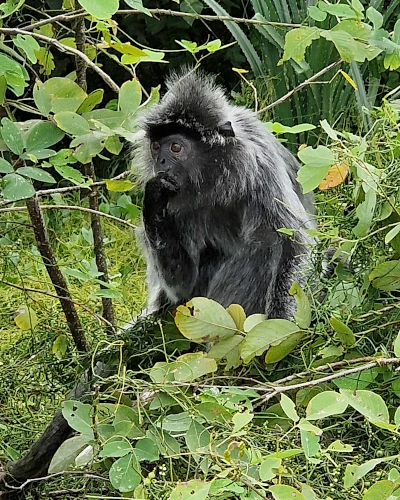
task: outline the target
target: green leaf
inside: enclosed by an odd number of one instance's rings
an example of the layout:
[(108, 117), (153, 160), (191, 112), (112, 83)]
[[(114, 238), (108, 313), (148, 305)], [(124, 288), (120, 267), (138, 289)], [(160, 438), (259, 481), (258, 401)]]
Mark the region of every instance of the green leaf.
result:
[(315, 149), (310, 146), (298, 151), (298, 156), (302, 162), (308, 166), (313, 167), (327, 167), (331, 166), (334, 162), (334, 156), (331, 150), (324, 146), (318, 146)]
[(230, 337), (225, 338), (218, 342), (215, 342), (208, 353), (207, 356), (216, 360), (220, 360), (224, 358), (230, 354), (234, 349), (240, 345), (244, 338), (243, 336), (239, 335), (235, 335)]
[(124, 114), (129, 115), (135, 113), (140, 105), (142, 98), (142, 91), (141, 86), (139, 80), (135, 79), (130, 81), (125, 81), (122, 85), (119, 93), (118, 104), (119, 108)]
[(289, 294), (294, 297), (297, 305), (297, 310), (295, 316), (295, 320), (298, 325), (302, 328), (307, 328), (310, 326), (312, 317), (310, 303), (308, 298), (306, 294), (299, 284), (300, 283), (294, 282), (289, 290)]
[(0, 19), (6, 18), (15, 12), (19, 10), (21, 6), (25, 3), (25, 0), (4, 0), (0, 5)]
[(378, 30), (383, 24), (383, 15), (374, 8), (372, 6), (367, 9), (366, 14), (367, 18), (373, 23), (374, 30)]
[(231, 413), (228, 409), (221, 405), (217, 403), (211, 402), (205, 402), (199, 404), (194, 407), (195, 411), (209, 423), (213, 423), (217, 422), (219, 423), (223, 423), (231, 421), (232, 417)]
[(115, 13), (119, 7), (119, 0), (79, 0), (80, 5), (90, 14), (97, 19), (102, 20), (110, 19)]
[(76, 458), (88, 444), (88, 439), (86, 436), (78, 435), (70, 438), (63, 442), (54, 455), (49, 466), (48, 473), (53, 474), (69, 470), (71, 466), (75, 465), (75, 460)]
[(135, 454), (138, 460), (141, 461), (153, 462), (159, 460), (159, 450), (157, 446), (153, 440), (149, 438), (144, 438), (137, 441), (135, 448)]
[(214, 359), (208, 358), (203, 352), (196, 352), (194, 353), (190, 353), (179, 356), (174, 363), (174, 377), (176, 381), (185, 382), (190, 382), (210, 373), (217, 371), (217, 365)]
[(3, 140), (6, 144), (10, 151), (17, 155), (21, 155), (23, 151), (23, 141), (21, 133), (19, 129), (16, 124), (6, 117), (1, 120), (2, 127), (1, 128), (1, 135)]
[(190, 480), (190, 481), (179, 484), (174, 488), (168, 499), (169, 500), (207, 500), (209, 491), (211, 486), (211, 482), (203, 482), (199, 480)]
[(328, 446), (327, 451), (335, 452), (340, 453), (349, 453), (353, 451), (353, 446), (347, 444), (343, 444), (340, 440), (337, 440), (333, 442)]
[(274, 500), (306, 500), (304, 496), (297, 490), (291, 486), (279, 484), (280, 485), (274, 485), (269, 487), (269, 491), (272, 493)]
[(276, 345), (285, 340), (293, 334), (299, 331), (298, 326), (291, 322), (283, 319), (272, 319), (263, 321), (250, 330), (246, 336), (241, 348), (241, 357), (245, 363), (247, 363), (256, 356), (260, 355), (271, 345)]
[(342, 414), (347, 408), (348, 404), (344, 397), (340, 394), (336, 392), (332, 391), (325, 391), (318, 394), (312, 398), (308, 405), (306, 410), (307, 420), (316, 420), (328, 417), (328, 416)]
[(373, 217), (376, 206), (376, 192), (371, 189), (365, 194), (365, 201), (358, 205), (356, 209), (356, 214), (359, 220), (358, 224), (353, 228), (353, 232), (359, 239), (367, 235), (373, 221)]
[(80, 114), (92, 111), (95, 107), (96, 106), (102, 102), (104, 94), (104, 90), (103, 89), (99, 89), (90, 93), (88, 96), (82, 103), (79, 107), (76, 112)]
[(385, 239), (385, 244), (387, 244), (395, 238), (400, 232), (400, 223), (398, 223), (386, 234)]
[(104, 444), (102, 449), (98, 455), (102, 458), (111, 457), (115, 458), (124, 456), (131, 452), (132, 450), (130, 443), (124, 440), (118, 440), (116, 441), (112, 441)]
[(326, 12), (332, 15), (332, 16), (336, 16), (340, 17), (344, 19), (349, 18), (356, 18), (356, 13), (350, 6), (340, 3), (336, 4), (326, 3), (321, 1), (317, 4), (321, 10)]
[(107, 189), (112, 192), (125, 192), (131, 190), (135, 185), (135, 183), (131, 182), (132, 181), (126, 179), (124, 180), (116, 180), (106, 179), (105, 182)]
[(143, 6), (142, 0), (124, 0), (126, 4), (132, 8), (133, 9), (138, 10), (143, 13), (151, 17), (153, 17), (152, 16), (151, 12), (147, 8)]
[(238, 304), (232, 304), (226, 309), (229, 314), (230, 314), (234, 321), (239, 332), (243, 332), (244, 324), (244, 323), (246, 319), (246, 315), (244, 310), (242, 306)]
[(296, 134), (315, 129), (316, 128), (314, 125), (306, 123), (293, 126), (287, 126), (283, 125), (278, 122), (266, 122), (264, 124), (269, 131), (277, 134), (288, 133), (292, 134)]
[(288, 355), (300, 342), (306, 333), (302, 331), (297, 331), (299, 332), (294, 333), (277, 345), (269, 348), (265, 356), (265, 363), (277, 363)]
[(14, 45), (21, 49), (26, 55), (29, 61), (33, 64), (37, 63), (37, 58), (35, 52), (39, 50), (40, 47), (36, 40), (30, 35), (24, 35), (18, 34), (13, 40)]
[(330, 317), (330, 323), (341, 343), (348, 346), (354, 345), (356, 341), (354, 334), (350, 328), (338, 319), (334, 317)]
[(70, 79), (61, 77), (54, 77), (46, 81), (43, 85), (44, 88), (50, 96), (51, 100), (51, 110), (54, 113), (69, 111), (75, 112), (88, 96), (75, 82)]
[(389, 414), (387, 406), (381, 396), (371, 391), (365, 390), (350, 391), (348, 390), (340, 389), (340, 392), (349, 405), (351, 406), (371, 422), (374, 423), (378, 422), (389, 423)]
[(140, 467), (139, 463), (134, 454), (130, 453), (120, 458), (113, 463), (109, 471), (109, 476), (112, 486), (122, 493), (131, 492), (141, 483)]
[(37, 81), (34, 86), (33, 91), (33, 98), (36, 105), (39, 111), (46, 117), (50, 114), (52, 108), (52, 104), (51, 95), (44, 85), (44, 84), (39, 81)]
[(321, 30), (315, 27), (308, 27), (304, 26), (304, 27), (292, 29), (286, 34), (285, 39), (284, 52), (281, 60), (278, 65), (285, 61), (289, 60), (291, 58), (299, 62), (304, 60), (306, 48), (311, 45), (313, 41), (319, 39), (320, 37)]
[(315, 6), (311, 6), (309, 7), (308, 8), (308, 12), (311, 18), (317, 21), (319, 21), (321, 22), (325, 20), (327, 16), (327, 13), (319, 9), (319, 8)]
[(260, 463), (259, 475), (262, 482), (270, 482), (278, 474), (278, 470), (281, 466), (282, 460), (279, 458), (267, 458)]
[(301, 429), (300, 432), (301, 442), (304, 453), (307, 459), (310, 459), (316, 455), (320, 452), (319, 436), (311, 432)]
[(38, 323), (38, 319), (35, 311), (27, 306), (21, 306), (18, 310), (14, 312), (13, 316), (16, 324), (22, 331), (31, 331), (36, 327)]
[(24, 89), (27, 85), (27, 80), (29, 80), (29, 76), (26, 71), (24, 67), (14, 60), (6, 55), (0, 52), (0, 75), (5, 76), (9, 88), (13, 91), (15, 95), (19, 96), (23, 94)]
[(76, 185), (84, 185), (86, 184), (86, 180), (80, 172), (74, 168), (66, 165), (55, 165), (55, 170), (64, 178)]
[(92, 422), (91, 415), (92, 408), (90, 404), (85, 404), (79, 401), (73, 401), (69, 400), (63, 402), (62, 407), (62, 413), (64, 417), (67, 421), (70, 427), (74, 430), (79, 432), (90, 440), (94, 439), (93, 431), (91, 426)]
[(223, 306), (212, 300), (202, 297), (198, 297), (177, 308), (175, 318), (175, 322), (180, 332), (187, 338), (195, 342), (208, 342), (217, 341), (234, 335), (236, 331), (236, 325), (232, 318)]
[(344, 61), (349, 62), (355, 61), (359, 62), (363, 62), (367, 59), (370, 60), (376, 57), (381, 51), (381, 50), (375, 47), (369, 46), (362, 42), (356, 40), (348, 33), (344, 31), (334, 30), (321, 32), (321, 35), (329, 41), (333, 42), (340, 56)]
[(66, 335), (61, 334), (57, 336), (57, 337), (53, 344), (52, 348), (52, 352), (56, 357), (56, 358), (60, 360), (63, 359), (67, 351), (68, 345), (68, 339)]
[(13, 201), (24, 199), (31, 197), (35, 194), (35, 190), (31, 182), (27, 180), (23, 177), (17, 174), (13, 173), (4, 176), (2, 180), (4, 187), (2, 191), (2, 195), (5, 199)]
[(207, 451), (211, 441), (211, 436), (209, 432), (203, 425), (199, 423), (195, 420), (192, 420), (189, 428), (186, 433), (185, 438), (186, 444), (188, 448), (191, 453), (196, 454), (202, 451)]
[(369, 472), (373, 470), (376, 466), (388, 460), (390, 457), (383, 457), (385, 458), (372, 459), (359, 466), (352, 464), (347, 465), (345, 470), (344, 483), (345, 488), (351, 488), (355, 485), (357, 481), (363, 477)]
[(2, 158), (0, 158), (0, 173), (4, 174), (13, 173), (14, 171), (12, 166), (9, 162)]
[(384, 262), (375, 267), (375, 269), (370, 273), (369, 277), (369, 281), (372, 281), (372, 286), (378, 290), (387, 291), (391, 291), (400, 289), (400, 260), (396, 260), (392, 261)]
[(362, 500), (389, 500), (389, 496), (394, 499), (391, 495), (395, 489), (399, 486), (389, 480), (381, 480), (372, 485), (364, 494)]
[(232, 432), (236, 433), (251, 422), (254, 418), (254, 414), (253, 414), (248, 411), (246, 411), (242, 413), (237, 413), (233, 415), (232, 420), (232, 421), (234, 425)]
[(394, 342), (394, 352), (396, 357), (400, 357), (400, 332), (399, 332), (396, 337), (395, 341)]
[(47, 172), (39, 168), (35, 167), (20, 167), (17, 171), (17, 173), (24, 176), (35, 180), (52, 184), (56, 182), (52, 175), (51, 175)]
[(42, 121), (37, 122), (30, 128), (26, 134), (26, 151), (29, 153), (36, 150), (41, 150), (49, 147), (61, 141), (65, 134), (60, 130), (59, 130), (55, 124), (49, 121)]
[(82, 135), (77, 136), (76, 138), (71, 141), (70, 146), (73, 147), (79, 146), (74, 151), (73, 155), (80, 163), (84, 164), (89, 163), (92, 159), (102, 151), (104, 147), (104, 143), (107, 137), (106, 133), (99, 131), (89, 131), (89, 133)]
[(89, 123), (81, 116), (74, 112), (69, 111), (65, 111), (54, 114), (54, 119), (56, 122), (58, 127), (63, 130), (63, 131), (75, 136), (82, 135), (89, 133), (90, 131)]
[(57, 154), (55, 150), (49, 149), (36, 149), (38, 150), (33, 150), (29, 152), (24, 153), (21, 155), (21, 159), (32, 161), (33, 162), (37, 164), (38, 160), (50, 158), (56, 155)]
[(287, 417), (296, 422), (300, 419), (295, 409), (295, 405), (294, 403), (289, 397), (282, 393), (281, 397), (280, 404), (283, 410)]
[(243, 325), (243, 330), (244, 332), (248, 332), (253, 329), (256, 325), (267, 319), (266, 315), (264, 314), (258, 313), (260, 314), (253, 314), (246, 318)]
[(3, 106), (5, 102), (5, 98), (7, 87), (7, 80), (5, 75), (0, 75), (0, 105)]

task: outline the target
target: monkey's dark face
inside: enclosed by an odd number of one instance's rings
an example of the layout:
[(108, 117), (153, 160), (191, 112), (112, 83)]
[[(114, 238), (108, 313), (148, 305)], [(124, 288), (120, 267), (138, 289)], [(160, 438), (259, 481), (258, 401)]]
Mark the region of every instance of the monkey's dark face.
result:
[(194, 152), (193, 141), (190, 139), (180, 134), (167, 135), (169, 136), (154, 139), (151, 141), (150, 145), (152, 157), (154, 161), (155, 173), (167, 172), (173, 168), (185, 165)]

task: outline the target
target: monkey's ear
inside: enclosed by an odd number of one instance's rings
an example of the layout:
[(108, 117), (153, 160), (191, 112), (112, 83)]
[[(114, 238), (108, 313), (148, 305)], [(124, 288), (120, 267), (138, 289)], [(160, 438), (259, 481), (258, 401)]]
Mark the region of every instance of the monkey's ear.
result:
[(235, 134), (233, 130), (232, 125), (230, 121), (227, 121), (227, 122), (217, 127), (218, 132), (223, 136), (226, 137), (235, 137)]

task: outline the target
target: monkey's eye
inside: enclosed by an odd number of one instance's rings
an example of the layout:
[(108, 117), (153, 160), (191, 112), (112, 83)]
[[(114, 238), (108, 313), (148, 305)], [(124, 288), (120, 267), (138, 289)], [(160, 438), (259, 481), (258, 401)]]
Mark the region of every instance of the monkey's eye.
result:
[(152, 150), (154, 151), (158, 151), (160, 148), (160, 144), (157, 142), (153, 142), (151, 145)]
[(176, 143), (172, 143), (170, 147), (171, 152), (178, 153), (182, 150), (182, 148), (180, 144)]

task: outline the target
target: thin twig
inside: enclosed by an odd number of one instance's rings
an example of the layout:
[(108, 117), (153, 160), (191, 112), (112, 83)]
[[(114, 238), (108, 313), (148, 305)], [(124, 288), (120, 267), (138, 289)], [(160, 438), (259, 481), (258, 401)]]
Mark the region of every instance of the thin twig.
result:
[(316, 80), (321, 76), (338, 65), (343, 61), (341, 59), (327, 66), (300, 84), (295, 88), (286, 93), (286, 94), (267, 106), (259, 110), (256, 114), (260, 114), (273, 108), (282, 103), (296, 93), (306, 86), (310, 84)]
[[(42, 210), (52, 209), (61, 210), (72, 210), (90, 213), (95, 213), (99, 215), (112, 220), (119, 223), (127, 226), (134, 230), (138, 227), (129, 222), (114, 216), (98, 211), (83, 207), (78, 206), (60, 205), (41, 205)], [(15, 207), (1, 208), (0, 213), (16, 212), (21, 211), (25, 211), (28, 209), (22, 206), (20, 207)]]
[(70, 53), (80, 58), (101, 77), (106, 84), (115, 92), (118, 93), (120, 89), (119, 87), (109, 75), (97, 66), (94, 62), (90, 60), (88, 56), (79, 50), (62, 44), (57, 40), (38, 33), (33, 33), (29, 31), (21, 29), (15, 28), (6, 28), (0, 27), (0, 33), (11, 35), (15, 35), (19, 34), (24, 35), (29, 35), (36, 39), (44, 42), (57, 48), (61, 52)]

